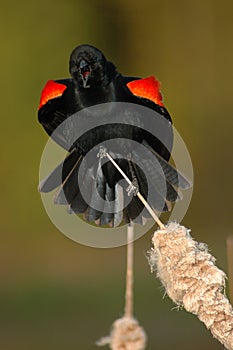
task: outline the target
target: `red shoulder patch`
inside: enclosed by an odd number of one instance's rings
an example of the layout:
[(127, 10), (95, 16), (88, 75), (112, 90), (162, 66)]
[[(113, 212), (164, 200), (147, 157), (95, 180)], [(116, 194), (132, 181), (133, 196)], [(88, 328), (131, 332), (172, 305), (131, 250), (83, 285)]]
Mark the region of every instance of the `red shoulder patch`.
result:
[(62, 95), (64, 91), (67, 87), (66, 85), (59, 83), (53, 80), (49, 80), (46, 84), (41, 93), (41, 96), (39, 105), (38, 110), (50, 100), (60, 96)]
[(160, 92), (160, 82), (153, 76), (151, 76), (146, 78), (132, 81), (128, 83), (127, 82), (127, 86), (132, 93), (137, 96), (140, 97), (148, 99), (161, 106), (164, 106), (162, 100), (162, 96)]

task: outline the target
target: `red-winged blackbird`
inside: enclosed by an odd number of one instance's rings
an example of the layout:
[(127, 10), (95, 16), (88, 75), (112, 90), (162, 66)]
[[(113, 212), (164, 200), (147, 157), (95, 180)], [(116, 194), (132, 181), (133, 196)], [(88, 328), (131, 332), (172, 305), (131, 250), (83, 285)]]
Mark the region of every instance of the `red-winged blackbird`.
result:
[[(91, 45), (81, 45), (74, 49), (70, 56), (69, 67), (71, 78), (47, 82), (41, 94), (38, 116), (40, 122), (51, 137), (69, 152), (65, 160), (50, 174), (40, 184), (39, 189), (42, 193), (51, 191), (59, 186), (55, 199), (55, 204), (68, 204), (69, 213), (83, 213), (87, 221), (94, 221), (98, 225), (109, 225), (115, 227), (123, 221), (128, 222), (132, 221), (141, 222), (143, 217), (150, 217), (139, 200), (135, 195), (127, 201), (126, 185), (121, 181), (122, 177), (110, 162), (97, 157), (100, 146), (110, 139), (114, 141), (107, 149), (122, 169), (155, 210), (162, 211), (170, 210), (170, 203), (179, 199), (178, 188), (184, 189), (190, 187), (189, 182), (174, 168), (168, 163), (173, 141), (172, 120), (162, 101), (159, 82), (153, 77), (143, 79), (123, 76), (116, 69), (113, 63), (107, 61), (101, 51)], [(132, 140), (146, 149), (150, 156), (143, 152), (141, 148), (131, 144)], [(151, 113), (155, 114), (151, 123)], [(88, 159), (87, 154), (92, 154)]]

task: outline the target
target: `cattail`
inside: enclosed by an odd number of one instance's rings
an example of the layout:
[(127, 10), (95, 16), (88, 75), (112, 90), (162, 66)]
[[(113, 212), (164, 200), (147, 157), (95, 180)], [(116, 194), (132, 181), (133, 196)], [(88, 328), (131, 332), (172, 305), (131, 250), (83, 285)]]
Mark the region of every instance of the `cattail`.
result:
[[(152, 271), (156, 270), (157, 274), (170, 298), (179, 306), (183, 307), (188, 311), (198, 316), (198, 317), (218, 340), (229, 350), (233, 350), (233, 310), (231, 305), (225, 294), (225, 282), (226, 274), (215, 266), (215, 258), (208, 252), (208, 248), (206, 244), (196, 242), (185, 227), (173, 222), (165, 226), (159, 219), (156, 214), (140, 193), (137, 190), (135, 193), (144, 205), (160, 228), (156, 231), (152, 240), (154, 248), (150, 250), (148, 258)], [(132, 273), (133, 251), (132, 241), (133, 233), (133, 227), (128, 226), (127, 262), (126, 295), (126, 304), (124, 317), (115, 321), (109, 337), (102, 338), (97, 345), (104, 345), (108, 344), (112, 350), (144, 350), (146, 345), (146, 336), (144, 331), (133, 317), (132, 299), (133, 283)], [(133, 184), (108, 153), (105, 150), (104, 153), (126, 180), (133, 189)]]
[(146, 347), (146, 342), (147, 338), (143, 328), (139, 325), (137, 320), (131, 317), (130, 318), (126, 317), (121, 318), (116, 320), (113, 324), (110, 336), (101, 338), (97, 343), (97, 345), (102, 346), (109, 344), (110, 349), (115, 350), (144, 350)]
[(215, 258), (208, 252), (208, 248), (206, 244), (196, 242), (191, 236), (188, 229), (176, 223), (172, 222), (164, 227), (157, 230), (152, 238), (153, 246), (149, 253), (149, 263), (153, 271), (156, 270), (157, 276), (161, 281), (168, 295), (178, 306), (183, 306), (187, 311), (196, 315), (206, 326), (211, 331), (212, 335), (216, 338), (228, 349), (233, 349), (233, 310), (231, 305), (225, 294), (225, 273), (215, 266)]
[(127, 258), (126, 281), (125, 304), (125, 309), (123, 317), (118, 319), (113, 323), (111, 331), (109, 336), (101, 338), (96, 344), (100, 346), (109, 345), (110, 349), (115, 350), (144, 350), (146, 347), (147, 337), (145, 332), (133, 315), (133, 249), (134, 229), (134, 225), (128, 225), (127, 232)]

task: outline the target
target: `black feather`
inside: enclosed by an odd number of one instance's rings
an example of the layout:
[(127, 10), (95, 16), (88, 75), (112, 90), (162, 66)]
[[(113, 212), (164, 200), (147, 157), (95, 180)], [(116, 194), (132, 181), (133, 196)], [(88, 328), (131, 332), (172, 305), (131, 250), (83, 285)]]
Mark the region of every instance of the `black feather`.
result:
[[(101, 51), (89, 45), (81, 45), (72, 52), (69, 64), (71, 78), (56, 81), (66, 86), (64, 92), (59, 96), (50, 99), (38, 110), (38, 119), (46, 131), (57, 143), (70, 152), (64, 161), (39, 184), (39, 192), (49, 192), (60, 186), (55, 197), (55, 204), (68, 204), (68, 212), (78, 214), (83, 213), (86, 219), (99, 225), (117, 226), (123, 221), (127, 223), (133, 221), (143, 223), (145, 218), (150, 216), (136, 196), (130, 195), (126, 191), (128, 186), (122, 176), (110, 161), (104, 161), (96, 157), (101, 144), (105, 141), (115, 139), (114, 146), (107, 150), (139, 191), (154, 209), (160, 211), (166, 211), (170, 209), (170, 203), (182, 198), (178, 189), (188, 189), (191, 185), (190, 181), (168, 162), (172, 148), (173, 140), (172, 120), (166, 108), (148, 98), (137, 96), (128, 88), (127, 84), (140, 78), (122, 76), (113, 64), (107, 60)], [(118, 109), (118, 102), (124, 102), (145, 107), (144, 112)], [(139, 145), (143, 145), (152, 154), (152, 158), (143, 157), (136, 147), (132, 150), (130, 140), (134, 141)], [(151, 123), (151, 118), (147, 123), (146, 114), (148, 109), (158, 116), (162, 123)], [(97, 120), (105, 124), (91, 128), (84, 132), (86, 123)], [(160, 127), (163, 142), (152, 134)], [(70, 146), (70, 141), (78, 131), (81, 136)], [(119, 121), (119, 113), (123, 113), (124, 124)], [(90, 106), (96, 106), (95, 110), (88, 111)], [(88, 151), (94, 151), (87, 160)], [(109, 102), (116, 103), (113, 108), (112, 104), (108, 107)], [(78, 116), (70, 121), (70, 116)], [(81, 118), (78, 112), (83, 112)]]

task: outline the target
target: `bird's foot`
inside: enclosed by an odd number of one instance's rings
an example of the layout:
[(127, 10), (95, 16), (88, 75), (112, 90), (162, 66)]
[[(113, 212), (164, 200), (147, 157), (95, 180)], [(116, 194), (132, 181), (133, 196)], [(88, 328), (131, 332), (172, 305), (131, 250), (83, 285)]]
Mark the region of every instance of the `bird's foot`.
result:
[(107, 149), (105, 147), (101, 146), (100, 147), (98, 154), (97, 152), (97, 157), (102, 159), (103, 158), (107, 157)]
[(126, 190), (128, 194), (129, 197), (132, 193), (135, 197), (139, 191), (139, 187), (138, 182), (136, 178), (134, 178), (131, 183), (127, 188)]

